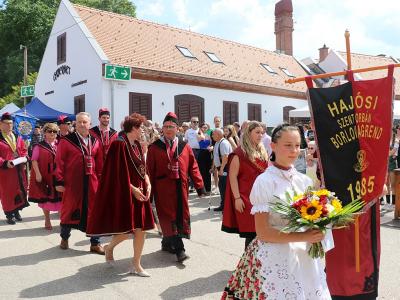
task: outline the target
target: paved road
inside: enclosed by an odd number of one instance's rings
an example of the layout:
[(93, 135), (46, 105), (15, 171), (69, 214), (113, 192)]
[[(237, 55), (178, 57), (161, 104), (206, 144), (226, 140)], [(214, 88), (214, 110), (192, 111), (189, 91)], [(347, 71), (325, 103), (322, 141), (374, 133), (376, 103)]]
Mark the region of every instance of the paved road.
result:
[[(192, 257), (183, 265), (175, 263), (175, 256), (160, 251), (160, 238), (156, 232), (150, 232), (146, 241), (142, 264), (152, 276), (151, 278), (140, 278), (127, 274), (132, 253), (132, 244), (130, 240), (122, 243), (115, 251), (116, 266), (112, 267), (104, 263), (104, 257), (88, 253), (89, 241), (81, 232), (73, 231), (70, 241), (70, 249), (65, 251), (59, 248), (59, 226), (55, 226), (52, 232), (45, 231), (41, 211), (35, 204), (24, 210), (22, 214), (25, 221), (14, 226), (7, 225), (4, 220), (0, 220), (0, 299), (34, 298), (41, 299), (161, 299), (169, 300), (176, 299), (219, 299), (222, 291), (243, 250), (244, 241), (235, 236), (220, 232), (221, 215), (207, 210), (208, 205), (207, 200), (192, 197), (191, 203), (193, 238), (185, 242), (187, 253)], [(380, 287), (380, 299), (399, 299), (398, 276), (400, 268), (399, 250), (400, 238), (399, 224), (391, 221), (392, 214), (387, 214), (382, 220), (382, 253)], [(211, 198), (213, 205), (218, 205), (218, 197)], [(57, 215), (53, 214), (53, 225), (57, 224)]]

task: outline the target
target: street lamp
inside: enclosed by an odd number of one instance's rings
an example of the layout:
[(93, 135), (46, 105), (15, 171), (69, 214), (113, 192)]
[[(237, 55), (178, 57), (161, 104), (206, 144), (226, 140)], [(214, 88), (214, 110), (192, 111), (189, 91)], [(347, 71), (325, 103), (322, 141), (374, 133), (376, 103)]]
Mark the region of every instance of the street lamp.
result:
[[(24, 81), (24, 86), (28, 85), (27, 84), (27, 79), (28, 65), (27, 52), (28, 48), (24, 45), (20, 44), (20, 50), (24, 49)], [(23, 97), (24, 105), (25, 107), (26, 103), (26, 97)]]

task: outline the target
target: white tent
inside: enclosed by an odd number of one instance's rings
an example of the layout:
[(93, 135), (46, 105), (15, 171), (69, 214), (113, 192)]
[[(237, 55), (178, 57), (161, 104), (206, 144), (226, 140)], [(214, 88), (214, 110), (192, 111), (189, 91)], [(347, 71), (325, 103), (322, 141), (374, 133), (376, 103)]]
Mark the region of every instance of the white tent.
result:
[(289, 111), (289, 117), (294, 118), (310, 118), (310, 113), (308, 105), (307, 106), (300, 108), (299, 108)]
[(394, 101), (393, 112), (393, 118), (396, 119), (400, 119), (400, 101)]
[(0, 116), (5, 113), (7, 112), (11, 114), (19, 110), (20, 108), (13, 103), (10, 103), (6, 105), (0, 110)]

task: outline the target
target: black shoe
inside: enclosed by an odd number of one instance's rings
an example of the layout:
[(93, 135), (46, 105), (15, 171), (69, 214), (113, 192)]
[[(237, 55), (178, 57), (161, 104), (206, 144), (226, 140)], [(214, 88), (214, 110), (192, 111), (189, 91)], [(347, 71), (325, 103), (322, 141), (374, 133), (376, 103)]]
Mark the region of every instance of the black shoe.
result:
[(169, 245), (162, 245), (162, 246), (161, 250), (164, 251), (168, 252), (172, 254), (176, 254), (176, 251), (174, 247)]
[(7, 217), (7, 222), (6, 220), (7, 224), (14, 225), (16, 224), (14, 217)]
[(214, 207), (213, 211), (217, 211), (217, 212), (225, 210), (224, 209), (224, 208), (220, 206), (215, 208)]
[(18, 211), (14, 213), (14, 216), (17, 221), (22, 221), (22, 218)]
[(187, 256), (184, 250), (180, 250), (176, 255), (177, 256), (177, 260), (178, 262), (182, 262), (189, 258), (189, 256)]

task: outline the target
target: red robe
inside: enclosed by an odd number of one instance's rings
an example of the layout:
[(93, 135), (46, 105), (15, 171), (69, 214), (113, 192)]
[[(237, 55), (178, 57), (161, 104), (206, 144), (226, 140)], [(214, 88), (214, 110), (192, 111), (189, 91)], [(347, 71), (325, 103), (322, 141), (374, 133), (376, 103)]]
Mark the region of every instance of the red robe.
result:
[(101, 132), (99, 125), (94, 127), (90, 129), (90, 134), (96, 138), (100, 143), (102, 152), (103, 160), (105, 160), (110, 147), (111, 143), (117, 139), (118, 137), (117, 131), (111, 128), (110, 129), (107, 133), (108, 135), (108, 143), (106, 140), (102, 135)]
[(254, 216), (250, 214), (252, 206), (249, 198), (252, 187), (257, 176), (263, 173), (268, 166), (268, 162), (257, 160), (255, 164), (249, 160), (247, 156), (239, 146), (229, 156), (228, 164), (230, 164), (234, 156), (238, 156), (240, 164), (239, 170), (237, 178), (238, 182), (240, 196), (245, 206), (243, 213), (239, 213), (235, 208), (235, 200), (231, 190), (229, 177), (227, 178), (222, 226), (221, 230), (230, 233), (239, 233), (240, 237), (247, 237), (254, 236), (255, 230), (255, 225)]
[(186, 238), (190, 238), (191, 229), (190, 226), (190, 216), (188, 198), (189, 198), (188, 187), (189, 173), (197, 190), (203, 190), (204, 186), (200, 172), (192, 150), (188, 144), (180, 138), (174, 156), (177, 157), (179, 166), (179, 179), (174, 179), (170, 177), (170, 171), (168, 168), (169, 160), (165, 143), (160, 139), (149, 146), (147, 157), (147, 166), (154, 196), (156, 208), (163, 234), (166, 237), (179, 235), (178, 236)]
[(32, 167), (31, 171), (29, 189), (29, 201), (37, 203), (54, 202), (60, 202), (61, 200), (60, 194), (55, 190), (55, 174), (56, 166), (55, 162), (56, 150), (51, 147), (47, 142), (43, 141), (38, 144), (34, 145), (39, 148), (39, 160), (37, 161), (40, 172), (42, 176), (42, 180), (39, 184), (36, 180), (36, 176), (35, 172)]
[(380, 252), (380, 220), (379, 201), (359, 217), (360, 265), (360, 272), (356, 272), (356, 261), (354, 252), (355, 246), (355, 233), (353, 224), (348, 228), (333, 230), (333, 234), (335, 246), (336, 247), (326, 253), (326, 270), (328, 286), (333, 299), (350, 299), (365, 300), (376, 299), (378, 292), (378, 285)]
[(25, 164), (18, 165), (11, 169), (7, 168), (7, 162), (16, 158), (17, 157), (24, 157), (28, 155), (28, 152), (24, 142), (21, 137), (16, 137), (16, 153), (14, 153), (9, 145), (3, 137), (0, 133), (0, 197), (3, 210), (6, 213), (13, 213), (30, 205), (27, 201), (27, 185)]
[(101, 174), (102, 160), (100, 145), (98, 141), (94, 137), (90, 136), (92, 146), (91, 148), (92, 162), (93, 166), (91, 175), (86, 175), (85, 168), (84, 156), (89, 154), (85, 148), (82, 149), (80, 145), (84, 145), (77, 133), (71, 133), (61, 139), (58, 145), (56, 157), (56, 186), (65, 186), (65, 191), (62, 196), (61, 225), (66, 225), (73, 228), (76, 228), (84, 232), (86, 231), (87, 218), (90, 213), (93, 206), (98, 185), (98, 178)]
[(139, 154), (135, 153), (126, 135), (124, 134), (112, 143), (109, 149), (103, 169), (100, 184), (96, 196), (95, 205), (89, 216), (88, 221), (87, 235), (92, 236), (106, 235), (128, 233), (132, 232), (137, 228), (144, 230), (149, 230), (154, 228), (154, 222), (150, 200), (143, 202), (135, 199), (131, 190), (130, 185), (141, 188), (145, 192), (147, 188), (145, 180), (146, 169), (144, 157), (141, 148), (140, 143), (136, 141), (135, 144)]

